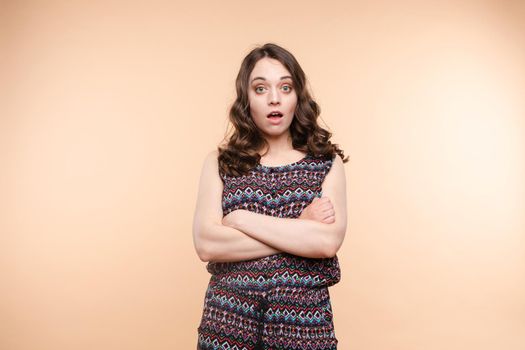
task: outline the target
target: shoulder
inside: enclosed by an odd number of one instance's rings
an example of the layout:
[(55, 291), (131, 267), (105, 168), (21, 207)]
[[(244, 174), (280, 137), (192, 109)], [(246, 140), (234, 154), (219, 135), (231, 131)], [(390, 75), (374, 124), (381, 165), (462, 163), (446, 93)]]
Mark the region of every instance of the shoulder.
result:
[(336, 167), (340, 168), (343, 167), (344, 164), (342, 159), (337, 153), (332, 159), (332, 167)]
[(213, 150), (205, 155), (204, 160), (202, 166), (202, 172), (207, 175), (216, 174), (218, 174), (218, 152), (217, 150)]
[(216, 162), (218, 161), (218, 157), (219, 153), (218, 150), (211, 150), (205, 157), (205, 162)]
[(326, 171), (327, 173), (340, 172), (344, 172), (344, 165), (343, 161), (339, 155), (335, 154), (336, 155), (326, 156), (326, 157), (324, 162)]

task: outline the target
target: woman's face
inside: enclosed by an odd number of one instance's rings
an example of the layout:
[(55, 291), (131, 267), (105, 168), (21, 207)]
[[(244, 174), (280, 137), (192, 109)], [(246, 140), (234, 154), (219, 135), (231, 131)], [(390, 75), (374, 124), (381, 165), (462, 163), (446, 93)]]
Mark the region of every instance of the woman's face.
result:
[[(251, 115), (256, 125), (265, 136), (274, 137), (284, 134), (288, 134), (290, 125), (292, 122), (297, 103), (297, 95), (294, 88), (292, 78), (289, 72), (278, 60), (266, 57), (264, 57), (256, 63), (250, 75), (248, 85), (248, 96)], [(272, 116), (273, 111), (277, 116)]]

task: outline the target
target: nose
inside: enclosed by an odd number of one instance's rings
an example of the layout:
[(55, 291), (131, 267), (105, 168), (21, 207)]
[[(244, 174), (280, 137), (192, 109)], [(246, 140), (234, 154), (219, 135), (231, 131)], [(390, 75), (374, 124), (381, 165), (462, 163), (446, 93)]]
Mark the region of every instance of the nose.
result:
[(275, 88), (274, 87), (268, 95), (269, 103), (271, 105), (278, 105), (280, 102), (281, 98), (279, 93), (277, 89)]

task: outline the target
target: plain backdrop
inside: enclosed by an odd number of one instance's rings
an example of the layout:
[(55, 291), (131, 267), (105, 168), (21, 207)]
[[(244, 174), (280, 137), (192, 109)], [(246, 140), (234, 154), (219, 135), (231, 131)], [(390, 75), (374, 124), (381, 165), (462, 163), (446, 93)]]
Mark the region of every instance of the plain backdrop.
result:
[(5, 350), (141, 350), (194, 349), (209, 274), (193, 249), (191, 227), (200, 172), (205, 155), (217, 147), (228, 127), (227, 113), (234, 96), (234, 81), (243, 57), (256, 46), (272, 41), (292, 51), (305, 71), (326, 127), (351, 161), (345, 164), (348, 192), (348, 232), (339, 256), (342, 270), (342, 282), (330, 289), (340, 350), (525, 350), (525, 2), (516, 0), (441, 1), (140, 1), (0, 1), (0, 349)]

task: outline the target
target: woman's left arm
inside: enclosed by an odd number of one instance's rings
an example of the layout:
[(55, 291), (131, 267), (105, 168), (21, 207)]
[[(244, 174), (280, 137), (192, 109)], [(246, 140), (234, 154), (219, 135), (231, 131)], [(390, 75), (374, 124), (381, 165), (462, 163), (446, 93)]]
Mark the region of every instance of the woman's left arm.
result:
[(326, 258), (335, 256), (344, 239), (347, 225), (346, 202), (346, 179), (344, 165), (340, 156), (336, 156), (334, 161), (322, 184), (322, 191), (323, 197), (328, 197), (332, 203), (335, 214), (335, 222), (328, 224), (306, 219), (279, 218), (240, 209), (230, 213), (223, 218), (223, 224), (234, 228), (262, 242), (288, 253), (300, 256), (314, 258)]

